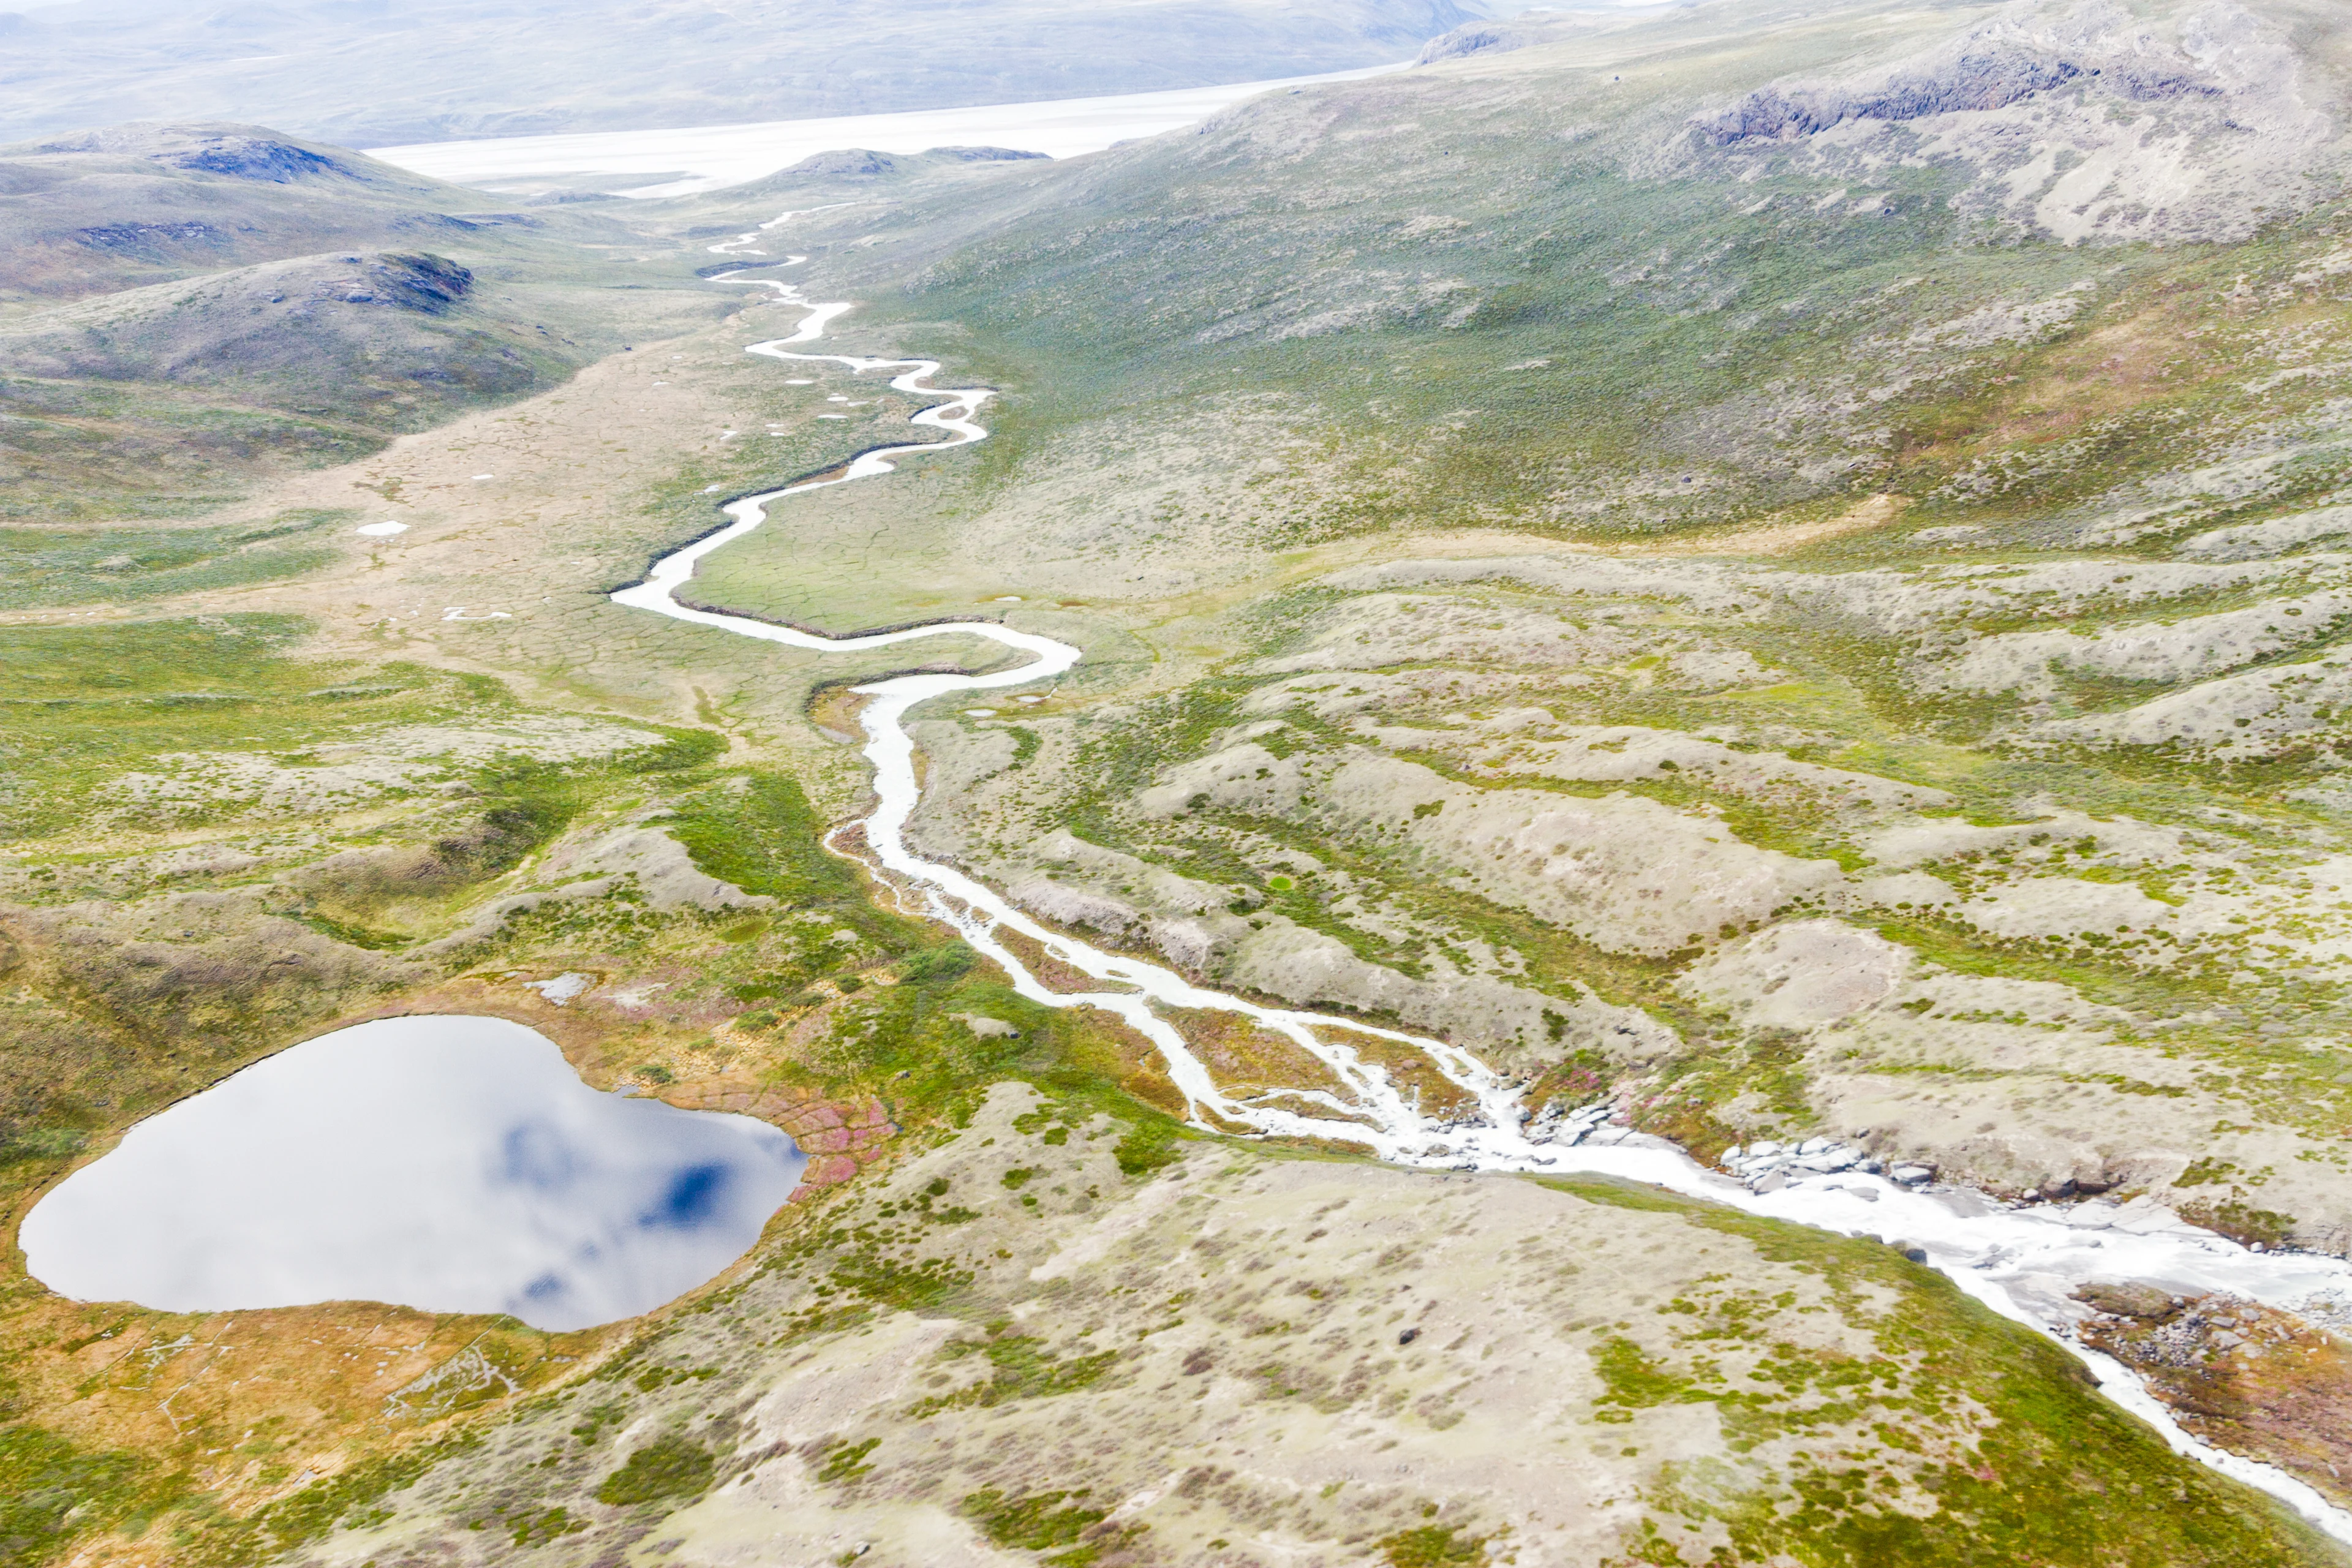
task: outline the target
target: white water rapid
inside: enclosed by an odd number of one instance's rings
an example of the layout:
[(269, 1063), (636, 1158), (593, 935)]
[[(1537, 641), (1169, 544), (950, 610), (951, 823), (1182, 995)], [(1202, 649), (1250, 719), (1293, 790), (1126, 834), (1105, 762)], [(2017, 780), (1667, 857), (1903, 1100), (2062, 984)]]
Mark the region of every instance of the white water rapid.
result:
[[(919, 794), (904, 716), (918, 704), (947, 694), (1031, 685), (1066, 673), (1081, 660), (1078, 647), (990, 621), (956, 622), (837, 638), (680, 604), (676, 596), (700, 559), (762, 525), (772, 505), (791, 496), (894, 471), (891, 458), (977, 442), (988, 434), (974, 419), (991, 391), (931, 386), (939, 362), (801, 353), (849, 302), (815, 303), (781, 281), (749, 279), (808, 311), (792, 335), (751, 345), (748, 352), (782, 360), (836, 363), (856, 374), (891, 369), (893, 388), (940, 399), (910, 418), (947, 437), (869, 451), (828, 475), (731, 502), (729, 526), (663, 558), (614, 602), (734, 635), (824, 652), (859, 650), (946, 636), (983, 637), (1034, 656), (1030, 663), (982, 676), (917, 673), (854, 688), (871, 700), (861, 712), (878, 802), (864, 822), (866, 847), (914, 911), (943, 922), (1004, 969), (1019, 994), (1042, 1005), (1100, 1007), (1153, 1041), (1199, 1123), (1351, 1142), (1389, 1162), (1433, 1169), (1603, 1174), (1646, 1183), (1767, 1216), (1903, 1244), (1994, 1311), (2055, 1337), (2085, 1362), (2107, 1395), (2156, 1427), (2177, 1451), (2280, 1498), (2334, 1538), (2352, 1544), (2352, 1516), (2285, 1471), (2216, 1449), (2189, 1436), (2125, 1366), (2073, 1341), (2066, 1327), (2083, 1314), (2069, 1293), (2090, 1280), (2146, 1281), (2185, 1294), (2220, 1291), (2341, 1321), (2352, 1316), (2352, 1263), (2315, 1254), (2256, 1252), (2169, 1217), (2094, 1204), (2009, 1208), (1968, 1190), (1933, 1189), (1853, 1168), (1826, 1172), (1783, 1167), (1783, 1185), (1759, 1193), (1653, 1138), (1613, 1146), (1559, 1142), (1519, 1104), (1519, 1091), (1459, 1047), (1344, 1018), (1255, 1004), (1195, 985), (1167, 968), (1101, 951), (1030, 918), (986, 886), (908, 849), (903, 830)], [(1312, 1089), (1237, 1100), (1224, 1093), (1157, 1006), (1232, 1012), (1295, 1042), (1329, 1068), (1347, 1096)], [(1475, 1096), (1480, 1111), (1467, 1124), (1433, 1125), (1391, 1081), (1329, 1031), (1372, 1037), (1424, 1053), (1442, 1075)], [(1007, 931), (1037, 942), (1053, 958), (1108, 987), (1071, 994), (1048, 989), (999, 938)], [(757, 229), (709, 249), (740, 256), (758, 242)]]

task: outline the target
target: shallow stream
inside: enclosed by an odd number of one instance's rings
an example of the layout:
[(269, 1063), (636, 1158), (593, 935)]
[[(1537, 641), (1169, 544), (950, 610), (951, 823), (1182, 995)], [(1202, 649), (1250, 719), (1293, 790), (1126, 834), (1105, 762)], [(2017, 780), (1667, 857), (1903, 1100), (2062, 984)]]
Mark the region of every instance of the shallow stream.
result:
[[(2210, 1447), (2189, 1436), (2122, 1364), (2073, 1342), (2066, 1329), (2084, 1313), (2070, 1293), (2091, 1280), (2148, 1281), (2188, 1292), (2221, 1291), (2341, 1322), (2352, 1310), (2352, 1263), (2322, 1255), (2254, 1252), (2165, 1213), (2092, 1204), (2025, 1209), (1854, 1168), (1825, 1172), (1789, 1166), (1767, 1192), (1706, 1168), (1659, 1140), (1563, 1142), (1559, 1124), (1531, 1123), (1518, 1089), (1457, 1047), (1332, 1016), (1259, 1005), (1195, 985), (1170, 969), (1100, 950), (1034, 921), (988, 887), (909, 850), (903, 831), (919, 795), (913, 744), (902, 723), (912, 708), (939, 697), (1047, 682), (1080, 662), (1078, 647), (988, 620), (835, 638), (677, 602), (698, 561), (762, 525), (772, 506), (794, 495), (889, 473), (895, 458), (977, 442), (988, 433), (975, 419), (991, 391), (933, 386), (939, 363), (803, 353), (850, 304), (808, 300), (788, 283), (725, 274), (713, 279), (764, 286), (808, 312), (792, 335), (752, 345), (748, 352), (781, 360), (839, 363), (857, 375), (889, 370), (894, 388), (939, 399), (910, 420), (945, 438), (869, 451), (834, 473), (729, 503), (730, 526), (656, 562), (642, 583), (613, 595), (615, 603), (740, 636), (827, 653), (867, 649), (938, 637), (980, 637), (1033, 655), (1032, 663), (984, 675), (917, 673), (856, 687), (868, 700), (861, 713), (877, 800), (863, 824), (866, 849), (911, 910), (947, 924), (1003, 968), (1021, 994), (1043, 1005), (1101, 1007), (1153, 1040), (1198, 1121), (1355, 1144), (1386, 1161), (1433, 1169), (1603, 1174), (1640, 1181), (1769, 1216), (1901, 1244), (1997, 1312), (2056, 1337), (2085, 1363), (2110, 1397), (2155, 1426), (2177, 1450), (2282, 1499), (2336, 1539), (2352, 1543), (2352, 1516), (2286, 1472)], [(1330, 1117), (1224, 1094), (1159, 1007), (1232, 1011), (1294, 1041), (1329, 1067), (1349, 1095), (1291, 1092), (1285, 1100), (1328, 1108)], [(1337, 1031), (1378, 1037), (1422, 1051), (1445, 1077), (1477, 1098), (1478, 1115), (1441, 1127), (1423, 1118), (1379, 1068), (1359, 1059)], [(999, 938), (1006, 931), (1036, 941), (1053, 959), (1106, 984), (1105, 991), (1072, 994), (1049, 990)], [(797, 215), (710, 247), (715, 254), (755, 256), (762, 234)]]

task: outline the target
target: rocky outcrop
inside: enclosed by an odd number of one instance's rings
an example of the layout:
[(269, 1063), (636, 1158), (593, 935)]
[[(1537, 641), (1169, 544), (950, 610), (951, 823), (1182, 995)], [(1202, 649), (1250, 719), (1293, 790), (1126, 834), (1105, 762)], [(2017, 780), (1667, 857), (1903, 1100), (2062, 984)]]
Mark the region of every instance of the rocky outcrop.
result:
[(1790, 140), (1816, 134), (1850, 121), (1909, 121), (1935, 115), (1997, 110), (2070, 82), (2094, 83), (2129, 100), (2151, 101), (2190, 95), (2217, 96), (2221, 89), (2179, 70), (2126, 65), (2110, 72), (2104, 67), (2011, 47), (1964, 54), (1929, 71), (1898, 73), (1882, 83), (1856, 89), (1763, 89), (1703, 123), (1706, 135), (1719, 146), (1752, 140)]
[(2091, 1285), (2076, 1294), (2094, 1312), (2076, 1330), (2082, 1342), (2130, 1366), (2189, 1431), (2220, 1447), (2287, 1469), (2342, 1506), (2352, 1497), (2352, 1355), (2347, 1355), (2338, 1302), (2337, 1316), (2301, 1315), (2223, 1294), (2178, 1293), (2160, 1285)]
[[(1836, 79), (1791, 79), (1768, 84), (1685, 122), (1696, 163), (1801, 153), (1809, 173), (1878, 185), (1871, 172), (1891, 156), (1937, 163), (1969, 174), (1972, 187), (1954, 205), (1971, 220), (2027, 228), (2068, 242), (2095, 238), (2168, 241), (2233, 239), (2323, 198), (2338, 131), (2290, 37), (2233, 0), (2173, 5), (2151, 16), (2101, 1), (2083, 5), (2018, 5), (1943, 44)], [(1899, 138), (1903, 153), (1878, 144), (1881, 135)]]
[(137, 155), (171, 168), (281, 185), (320, 175), (374, 184), (370, 172), (261, 127), (217, 123), (177, 124), (131, 123), (40, 143), (34, 151), (45, 154), (96, 153)]

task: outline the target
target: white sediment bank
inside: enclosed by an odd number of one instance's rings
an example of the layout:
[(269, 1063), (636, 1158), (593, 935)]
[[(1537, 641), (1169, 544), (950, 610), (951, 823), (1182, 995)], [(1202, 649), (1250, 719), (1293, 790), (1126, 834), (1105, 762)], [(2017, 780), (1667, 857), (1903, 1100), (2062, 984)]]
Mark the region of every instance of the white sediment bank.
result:
[(782, 121), (511, 137), (371, 148), (371, 156), (415, 172), (460, 184), (488, 187), (592, 178), (629, 197), (656, 198), (692, 194), (761, 178), (816, 153), (855, 147), (906, 155), (950, 145), (994, 145), (1066, 159), (1181, 128), (1262, 93), (1350, 80), (1405, 68), (1402, 63), (1313, 76), (1129, 94)]
[[(977, 442), (988, 434), (975, 418), (990, 390), (932, 386), (939, 363), (802, 353), (849, 303), (808, 301), (787, 283), (756, 280), (808, 312), (792, 336), (751, 345), (749, 352), (787, 361), (828, 361), (859, 374), (889, 369), (894, 388), (941, 399), (911, 418), (947, 438), (868, 451), (835, 473), (731, 502), (730, 526), (655, 563), (644, 582), (613, 595), (614, 602), (721, 631), (818, 651), (853, 651), (945, 636), (983, 637), (1034, 656), (1032, 663), (986, 675), (918, 673), (856, 687), (870, 700), (861, 714), (878, 799), (863, 824), (867, 853), (896, 879), (910, 910), (947, 924), (1003, 968), (1021, 994), (1043, 1005), (1101, 1007), (1152, 1039), (1198, 1121), (1352, 1143), (1387, 1161), (1423, 1168), (1612, 1176), (1646, 1183), (1756, 1214), (1903, 1246), (1998, 1313), (2056, 1337), (2084, 1360), (2110, 1397), (2156, 1427), (2177, 1451), (2283, 1500), (2335, 1539), (2352, 1543), (2352, 1516), (2288, 1473), (2199, 1443), (2122, 1364), (2074, 1342), (2067, 1330), (2084, 1312), (2070, 1293), (2089, 1281), (2147, 1281), (2183, 1294), (2221, 1291), (2290, 1310), (2319, 1306), (2328, 1318), (2352, 1311), (2352, 1263), (2312, 1254), (2259, 1253), (2155, 1211), (2095, 1205), (2014, 1209), (1967, 1190), (1940, 1189), (1861, 1168), (1818, 1170), (1790, 1163), (1754, 1186), (1703, 1167), (1673, 1144), (1637, 1133), (1590, 1135), (1595, 1116), (1531, 1119), (1520, 1091), (1466, 1052), (1444, 1043), (1317, 1013), (1262, 1005), (1203, 988), (1157, 964), (1104, 952), (1037, 922), (982, 883), (910, 852), (903, 830), (919, 793), (904, 718), (915, 705), (944, 695), (1024, 686), (1062, 675), (1081, 660), (1076, 647), (990, 621), (956, 622), (839, 639), (680, 604), (676, 596), (701, 558), (761, 525), (771, 506), (793, 495), (893, 471), (891, 458)], [(1223, 1092), (1158, 1006), (1233, 1012), (1295, 1042), (1329, 1068), (1347, 1094), (1292, 1089), (1279, 1098), (1329, 1110), (1321, 1116)], [(1476, 1097), (1477, 1113), (1439, 1125), (1423, 1117), (1384, 1074), (1327, 1032), (1339, 1028), (1421, 1050), (1446, 1078)], [(1047, 989), (1000, 940), (1006, 931), (1034, 940), (1056, 961), (1117, 989), (1068, 994)], [(709, 248), (739, 255), (757, 242), (758, 231)]]

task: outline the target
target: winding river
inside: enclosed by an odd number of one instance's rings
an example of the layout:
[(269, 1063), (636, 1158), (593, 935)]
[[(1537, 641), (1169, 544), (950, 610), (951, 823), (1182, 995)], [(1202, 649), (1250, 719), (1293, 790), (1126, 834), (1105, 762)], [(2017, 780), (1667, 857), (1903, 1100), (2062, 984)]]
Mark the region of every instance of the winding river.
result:
[[(729, 272), (712, 279), (768, 288), (806, 313), (792, 335), (751, 345), (748, 352), (782, 361), (837, 363), (857, 375), (890, 371), (893, 388), (937, 400), (910, 418), (944, 437), (869, 451), (828, 475), (730, 502), (728, 526), (656, 562), (643, 582), (612, 595), (614, 603), (730, 634), (820, 652), (848, 652), (946, 636), (982, 637), (1033, 656), (1029, 663), (983, 675), (918, 673), (856, 686), (877, 802), (863, 824), (866, 848), (911, 910), (946, 924), (1003, 968), (1021, 995), (1044, 1005), (1097, 1007), (1115, 1015), (1154, 1042), (1197, 1121), (1355, 1143), (1384, 1161), (1427, 1168), (1609, 1175), (1643, 1182), (1767, 1216), (1901, 1243), (1995, 1311), (2053, 1337), (2084, 1361), (2109, 1397), (2154, 1426), (2178, 1452), (2278, 1497), (2335, 1539), (2352, 1544), (2352, 1516), (2285, 1471), (2214, 1448), (2189, 1436), (2124, 1365), (2075, 1342), (2066, 1329), (2082, 1312), (2070, 1292), (2090, 1280), (2149, 1281), (2183, 1293), (2221, 1292), (2341, 1321), (2352, 1312), (2352, 1263), (2311, 1253), (2260, 1253), (2161, 1214), (2144, 1225), (2097, 1206), (2009, 1208), (1967, 1190), (1934, 1189), (1858, 1171), (1786, 1171), (1786, 1184), (1758, 1192), (1653, 1139), (1614, 1146), (1562, 1142), (1530, 1123), (1518, 1089), (1457, 1047), (1336, 1016), (1264, 1005), (1197, 986), (1171, 969), (1102, 951), (1036, 921), (988, 887), (909, 850), (903, 831), (919, 797), (913, 743), (902, 722), (915, 706), (944, 695), (1026, 686), (1062, 675), (1081, 661), (1078, 647), (991, 621), (955, 622), (839, 639), (682, 604), (677, 596), (701, 559), (760, 527), (788, 497), (893, 472), (892, 458), (971, 444), (988, 434), (976, 418), (992, 391), (933, 386), (940, 363), (803, 352), (850, 303), (810, 301), (790, 284)], [(1328, 1066), (1346, 1092), (1286, 1091), (1282, 1106), (1226, 1095), (1159, 1007), (1232, 1012), (1295, 1042)], [(1441, 1128), (1425, 1120), (1381, 1069), (1361, 1060), (1332, 1030), (1381, 1038), (1423, 1053), (1444, 1076), (1476, 1098), (1478, 1115)], [(1107, 987), (1076, 994), (1050, 990), (1002, 940), (1008, 931), (1037, 942), (1055, 959)], [(799, 214), (789, 214), (709, 249), (719, 255), (755, 256), (761, 235)]]

